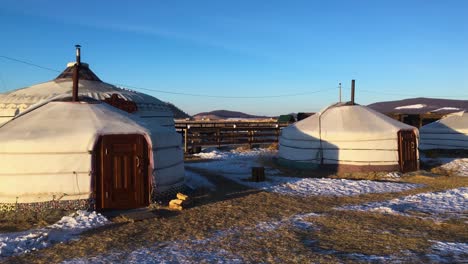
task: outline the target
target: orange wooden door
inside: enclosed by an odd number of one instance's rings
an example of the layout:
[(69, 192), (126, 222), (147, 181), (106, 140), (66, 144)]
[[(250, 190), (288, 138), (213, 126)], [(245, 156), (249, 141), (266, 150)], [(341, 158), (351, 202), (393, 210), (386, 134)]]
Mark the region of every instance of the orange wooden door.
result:
[(402, 130), (398, 132), (398, 139), (399, 145), (398, 143), (399, 153), (399, 161), (400, 171), (406, 173), (404, 172), (409, 172), (418, 170), (419, 166), (417, 156), (417, 142), (415, 133), (411, 130)]
[(144, 137), (140, 135), (106, 135), (101, 138), (101, 149), (100, 153), (101, 161), (101, 174), (100, 181), (98, 185), (98, 208), (103, 209), (129, 209), (147, 206), (149, 202), (148, 151), (146, 141)]

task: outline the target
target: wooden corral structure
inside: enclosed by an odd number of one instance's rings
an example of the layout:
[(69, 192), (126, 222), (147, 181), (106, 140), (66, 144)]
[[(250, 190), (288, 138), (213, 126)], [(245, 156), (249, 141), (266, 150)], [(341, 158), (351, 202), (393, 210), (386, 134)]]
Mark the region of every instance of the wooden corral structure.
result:
[(183, 135), (184, 141), (184, 148), (185, 152), (196, 152), (203, 146), (213, 146), (222, 147), (220, 146), (247, 144), (251, 147), (255, 144), (272, 143), (278, 142), (279, 135), (282, 128), (287, 126), (291, 123), (285, 122), (259, 121), (188, 121), (176, 120), (175, 123), (176, 130)]
[(429, 113), (431, 112), (427, 113), (414, 114), (396, 113), (387, 113), (387, 115), (399, 121), (412, 126), (419, 128), (425, 125), (436, 121), (441, 119), (442, 118), (448, 114), (434, 113)]

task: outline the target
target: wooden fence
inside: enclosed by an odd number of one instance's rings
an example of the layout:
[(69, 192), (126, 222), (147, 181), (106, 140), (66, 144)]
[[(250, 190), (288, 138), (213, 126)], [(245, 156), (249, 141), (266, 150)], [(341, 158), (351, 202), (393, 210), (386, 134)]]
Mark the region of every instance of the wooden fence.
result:
[(290, 123), (281, 123), (269, 121), (215, 121), (176, 121), (175, 126), (177, 131), (183, 135), (184, 148), (185, 152), (198, 152), (202, 146), (215, 146), (219, 147), (229, 145), (248, 144), (251, 148), (253, 144), (272, 143), (278, 142), (281, 129)]

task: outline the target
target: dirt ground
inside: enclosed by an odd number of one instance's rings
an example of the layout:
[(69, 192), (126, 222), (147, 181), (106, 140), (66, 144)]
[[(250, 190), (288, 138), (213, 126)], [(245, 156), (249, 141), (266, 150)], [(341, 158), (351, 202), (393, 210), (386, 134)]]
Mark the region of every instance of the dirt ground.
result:
[[(114, 218), (114, 224), (95, 229), (83, 234), (79, 240), (53, 246), (39, 251), (9, 258), (6, 263), (55, 263), (74, 258), (90, 257), (109, 252), (131, 252), (139, 248), (160, 243), (162, 247), (167, 243), (192, 239), (203, 239), (212, 237), (221, 230), (239, 230), (235, 232), (228, 232), (221, 238), (203, 245), (203, 249), (216, 251), (222, 249), (236, 254), (244, 263), (354, 263), (359, 261), (349, 257), (349, 253), (355, 253), (381, 255), (402, 255), (402, 262), (413, 263), (427, 263), (424, 253), (430, 249), (430, 240), (457, 242), (468, 242), (468, 232), (463, 220), (455, 220), (438, 223), (421, 218), (352, 211), (338, 211), (333, 208), (340, 206), (386, 200), (417, 193), (449, 189), (468, 185), (467, 179), (460, 177), (436, 177), (412, 176), (405, 179), (406, 182), (424, 183), (425, 187), (398, 193), (369, 194), (350, 197), (334, 197), (314, 196), (305, 198), (266, 192), (248, 188), (205, 170), (190, 168), (194, 171), (206, 177), (217, 186), (215, 190), (199, 190), (192, 194), (194, 202), (192, 207), (179, 212), (168, 211), (167, 208), (156, 206), (144, 220), (136, 220), (120, 217)], [(286, 220), (298, 215), (312, 212), (318, 216), (305, 218), (308, 223), (319, 228), (298, 228)], [(259, 229), (259, 222), (282, 222), (275, 229)], [(412, 257), (408, 260), (402, 252), (413, 252)], [(193, 243), (192, 247), (201, 247)]]

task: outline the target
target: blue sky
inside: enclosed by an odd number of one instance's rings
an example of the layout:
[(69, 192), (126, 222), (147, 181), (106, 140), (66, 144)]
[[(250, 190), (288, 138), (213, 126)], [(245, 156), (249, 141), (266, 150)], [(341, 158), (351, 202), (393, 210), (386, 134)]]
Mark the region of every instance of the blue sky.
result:
[[(144, 91), (162, 100), (172, 102), (190, 114), (219, 109), (236, 110), (254, 114), (275, 115), (284, 113), (316, 111), (338, 100), (338, 83), (343, 82), (343, 99), (349, 99), (350, 79), (356, 79), (356, 101), (362, 104), (420, 96), (468, 100), (468, 1), (399, 0), (387, 1), (360, 0), (346, 1), (202, 1), (39, 1), (3, 0), (0, 9), (0, 55), (27, 61), (49, 68), (63, 70), (67, 62), (74, 60), (74, 44), (82, 44), (82, 60), (89, 63), (93, 71), (104, 81), (151, 89), (184, 93), (231, 97), (240, 96), (257, 97), (244, 99), (236, 98), (199, 97)], [(53, 79), (57, 73), (10, 61), (0, 57), (0, 92), (19, 88)], [(262, 97), (288, 94), (302, 94), (298, 96)]]

